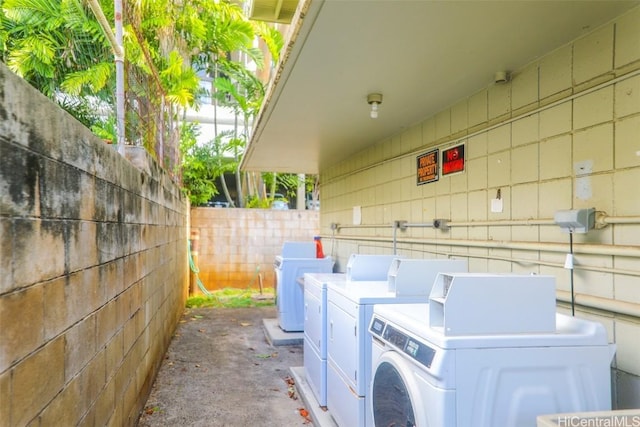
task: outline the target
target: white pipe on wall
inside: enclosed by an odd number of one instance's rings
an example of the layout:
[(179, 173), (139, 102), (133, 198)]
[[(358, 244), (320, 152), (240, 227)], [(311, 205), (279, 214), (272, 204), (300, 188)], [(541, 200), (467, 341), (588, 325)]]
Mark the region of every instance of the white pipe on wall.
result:
[(394, 224), (370, 224), (366, 225), (338, 225), (335, 230), (345, 229), (349, 229), (354, 228), (358, 229), (379, 228), (392, 228)]
[(606, 224), (640, 224), (640, 216), (615, 217), (608, 217), (606, 216), (602, 218), (598, 221), (605, 223)]
[(114, 55), (116, 71), (116, 122), (117, 150), (119, 154), (124, 155), (125, 131), (124, 111), (125, 107), (124, 96), (124, 62), (123, 33), (123, 11), (122, 0), (114, 0), (115, 29), (115, 35), (103, 12), (98, 0), (88, 0), (89, 5), (101, 26), (111, 45)]
[(125, 132), (125, 87), (124, 64), (123, 31), (123, 0), (114, 0), (115, 27), (116, 47), (113, 48), (116, 53), (115, 59), (116, 71), (116, 122), (117, 144), (117, 149), (120, 154), (124, 156)]
[[(605, 311), (617, 314), (627, 315), (633, 317), (640, 318), (640, 304), (633, 303), (595, 296), (583, 294), (574, 294), (574, 300), (576, 305)], [(566, 291), (556, 290), (557, 299), (563, 302), (570, 303), (571, 299), (570, 293)]]
[[(574, 304), (587, 308), (595, 309), (612, 313), (640, 318), (640, 304), (583, 294), (574, 294)], [(563, 264), (531, 259), (520, 259), (505, 257), (499, 257), (477, 254), (446, 252), (438, 252), (420, 251), (452, 257), (465, 257), (487, 259), (498, 260), (523, 264), (530, 264), (543, 265), (552, 267), (563, 268)], [(616, 270), (600, 267), (591, 267), (578, 265), (574, 267), (579, 270), (614, 273), (633, 276), (640, 276), (640, 271)], [(561, 290), (556, 290), (557, 300), (566, 303), (571, 303), (571, 296), (570, 292)], [(387, 244), (388, 240), (373, 238), (365, 240), (376, 241)], [(336, 238), (340, 240), (356, 240), (358, 239), (340, 238)], [(411, 251), (417, 251), (412, 248)]]
[(527, 219), (525, 220), (505, 220), (483, 221), (454, 221), (446, 223), (450, 227), (463, 227), (486, 226), (525, 226), (547, 225), (558, 226), (553, 219)]
[[(566, 253), (569, 245), (561, 243), (537, 242), (495, 241), (484, 241), (457, 239), (400, 239), (397, 243), (449, 246), (458, 246), (491, 249), (506, 249), (519, 250), (542, 251)], [(622, 256), (640, 258), (640, 246), (614, 245), (576, 244), (574, 249), (575, 253), (599, 255)], [(381, 237), (355, 236), (334, 236), (338, 240), (363, 241), (389, 242), (391, 238)]]
[[(447, 227), (468, 227), (491, 226), (557, 226), (555, 219), (539, 219), (529, 218), (531, 219), (513, 220), (455, 221), (446, 222)], [(596, 228), (612, 224), (640, 224), (640, 216), (626, 216), (620, 217), (606, 216), (606, 212), (596, 219)], [(358, 228), (381, 228), (394, 227), (394, 224), (348, 225), (341, 225), (337, 224), (337, 229)], [(404, 228), (411, 228), (420, 227), (425, 228), (435, 228), (433, 223), (405, 223)]]

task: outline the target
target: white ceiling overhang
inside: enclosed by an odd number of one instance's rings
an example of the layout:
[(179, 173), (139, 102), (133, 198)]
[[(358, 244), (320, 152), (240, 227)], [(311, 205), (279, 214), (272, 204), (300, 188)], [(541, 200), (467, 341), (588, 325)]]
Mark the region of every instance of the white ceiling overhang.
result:
[[(639, 1), (597, 0), (531, 1), (509, 0), (493, 1), (348, 0), (310, 0), (300, 5), (291, 27), (292, 36), (269, 88), (241, 166), (243, 170), (300, 173), (315, 173), (407, 128), (492, 84), (496, 72), (520, 70), (527, 64), (585, 34), (637, 5)], [(370, 119), (366, 96), (374, 91), (384, 94), (378, 119)]]
[(297, 0), (249, 0), (248, 5), (250, 19), (269, 22), (289, 24), (294, 17), (299, 1)]

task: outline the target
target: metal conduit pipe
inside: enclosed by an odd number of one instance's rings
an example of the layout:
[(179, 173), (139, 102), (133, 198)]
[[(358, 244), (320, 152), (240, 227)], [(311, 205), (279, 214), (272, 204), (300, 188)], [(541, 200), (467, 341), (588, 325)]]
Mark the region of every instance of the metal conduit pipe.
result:
[[(515, 263), (522, 265), (531, 264), (559, 268), (564, 268), (564, 264), (562, 263), (532, 259), (505, 257), (501, 257), (492, 255), (488, 255), (465, 253), (446, 251), (435, 251), (421, 250), (410, 248), (405, 248), (407, 251), (412, 252), (426, 253), (434, 255), (444, 255), (448, 258), (456, 257), (461, 258), (472, 258), (492, 260), (503, 261)], [(621, 269), (616, 269), (605, 267), (598, 267), (583, 265), (582, 264), (573, 266), (575, 270), (589, 271), (614, 274), (620, 274), (628, 276), (640, 277), (640, 271), (636, 271)]]
[[(633, 303), (595, 296), (583, 294), (574, 294), (574, 304), (588, 308), (595, 309), (615, 314), (625, 315), (640, 318), (640, 304)], [(563, 264), (542, 261), (538, 260), (508, 258), (506, 257), (496, 257), (485, 255), (448, 252), (436, 253), (442, 255), (464, 257), (499, 260), (517, 262), (524, 264), (528, 263), (556, 267), (563, 267)], [(569, 304), (571, 303), (571, 296), (570, 292), (561, 290), (556, 290), (557, 300)], [(576, 266), (576, 269), (596, 271), (600, 271), (611, 270), (604, 268), (580, 266)], [(616, 273), (636, 276), (640, 276), (640, 271), (616, 270)], [(435, 253), (436, 252), (422, 251), (423, 252)]]
[(105, 16), (98, 0), (88, 0), (89, 5), (101, 26), (113, 50), (116, 70), (116, 122), (117, 150), (120, 155), (125, 155), (125, 132), (124, 109), (125, 109), (124, 94), (125, 85), (124, 78), (124, 65), (123, 28), (122, 18), (123, 14), (123, 7), (122, 0), (114, 0), (115, 29), (115, 35)]
[[(456, 221), (446, 221), (446, 227), (465, 227), (488, 226), (555, 226), (557, 225), (554, 219), (532, 219), (514, 220)], [(385, 228), (389, 227), (402, 229), (409, 228), (437, 228), (434, 222), (428, 223), (407, 223), (403, 221), (396, 221), (395, 223), (389, 224), (353, 225), (345, 225), (335, 224), (336, 230), (350, 228), (354, 229), (361, 228)], [(627, 216), (619, 217), (607, 216), (605, 212), (599, 211), (596, 220), (596, 228), (600, 228), (612, 224), (640, 224), (640, 216)]]
[[(560, 263), (538, 260), (507, 257), (499, 257), (487, 255), (458, 253), (452, 252), (442, 252), (449, 257), (455, 256), (456, 257), (464, 257), (513, 262), (519, 264), (532, 264), (553, 267), (560, 268), (564, 268), (564, 264)], [(636, 271), (603, 267), (596, 267), (584, 265), (574, 265), (575, 270), (591, 271), (604, 273), (619, 274), (630, 276), (640, 277), (640, 271)]]
[[(595, 309), (607, 312), (640, 318), (640, 304), (633, 303), (589, 295), (581, 294), (574, 294), (574, 303), (583, 307)], [(450, 252), (439, 252), (436, 254), (445, 255), (450, 258), (454, 256), (498, 260), (512, 262), (516, 262), (522, 264), (534, 264), (562, 268), (563, 264), (531, 259), (523, 259), (475, 254)], [(634, 276), (640, 276), (640, 271), (614, 269), (603, 267), (575, 266), (576, 269), (589, 271), (613, 273)], [(387, 243), (389, 239), (379, 238), (348, 238), (338, 237), (339, 240), (357, 240), (383, 243)], [(557, 290), (557, 300), (567, 303), (571, 303), (571, 293), (566, 291)], [(423, 252), (436, 253), (428, 251), (420, 251)], [(394, 255), (396, 248), (394, 244)]]
[(526, 220), (507, 220), (485, 221), (463, 221), (457, 222), (453, 221), (446, 224), (450, 227), (463, 227), (486, 226), (516, 226), (525, 225), (529, 226), (544, 225), (549, 225), (558, 226), (553, 219), (528, 219)]
[[(501, 220), (469, 221), (452, 221), (435, 219), (430, 223), (408, 223), (404, 221), (396, 221), (390, 224), (345, 225), (335, 224), (335, 230), (346, 229), (371, 228), (399, 228), (403, 230), (407, 228), (442, 228), (436, 225), (436, 221), (445, 221), (446, 228), (453, 227), (501, 226), (557, 226), (555, 219), (535, 219), (534, 218), (519, 220)], [(596, 228), (601, 228), (611, 224), (640, 224), (640, 216), (631, 216), (619, 217), (607, 216), (605, 212), (599, 211), (596, 220)]]
[[(640, 318), (640, 304), (638, 304), (585, 294), (574, 294), (574, 300), (576, 305), (600, 310), (612, 313), (630, 316)], [(567, 303), (571, 303), (571, 296), (569, 292), (560, 290), (556, 290), (557, 300)]]
[(605, 224), (605, 225), (610, 224), (640, 224), (640, 216), (617, 217), (611, 217), (605, 216), (596, 220)]
[(357, 225), (341, 225), (337, 224), (335, 228), (338, 232), (341, 229), (357, 229), (378, 228), (390, 228), (394, 226), (393, 224), (379, 224)]
[[(565, 253), (568, 251), (568, 245), (563, 243), (531, 242), (495, 241), (490, 240), (486, 241), (455, 239), (423, 239), (419, 240), (415, 239), (404, 239), (396, 241), (397, 243), (431, 245), (452, 246), (457, 246), (490, 249), (503, 249), (556, 252)], [(618, 245), (612, 245), (576, 244), (574, 249), (575, 253), (599, 255), (622, 256), (640, 258), (640, 246)], [(355, 236), (336, 236), (335, 238), (339, 240), (364, 241), (389, 242), (389, 238), (379, 237)]]

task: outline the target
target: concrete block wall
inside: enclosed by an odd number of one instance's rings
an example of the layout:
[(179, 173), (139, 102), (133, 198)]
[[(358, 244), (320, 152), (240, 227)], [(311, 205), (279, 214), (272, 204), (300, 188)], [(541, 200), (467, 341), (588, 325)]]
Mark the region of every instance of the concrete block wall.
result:
[(94, 136), (84, 127), (0, 64), (0, 291), (0, 426), (135, 426), (184, 305), (188, 283), (187, 242), (188, 204), (179, 189), (151, 159), (147, 159), (147, 172), (138, 169)]
[[(197, 266), (200, 271), (199, 275), (205, 287), (209, 290), (228, 288), (259, 288), (258, 274), (262, 275), (264, 289), (272, 292), (275, 285), (274, 263), (276, 255), (280, 255), (284, 241), (313, 241), (313, 237), (319, 233), (319, 212), (310, 210), (233, 209), (215, 208), (192, 208), (191, 213), (191, 230), (199, 233)], [(330, 249), (325, 246), (326, 255)]]
[[(392, 253), (392, 220), (404, 220), (416, 224), (430, 224), (436, 218), (478, 225), (453, 227), (447, 232), (430, 228), (411, 228), (399, 234), (398, 253), (404, 256), (467, 258), (471, 271), (551, 274), (557, 279), (559, 310), (568, 312), (570, 273), (563, 268), (570, 238), (552, 222), (556, 210), (594, 207), (610, 219), (608, 225), (585, 234), (575, 234), (575, 287), (578, 316), (599, 320), (608, 328), (610, 341), (617, 343), (614, 408), (640, 407), (640, 354), (635, 343), (640, 332), (640, 6), (613, 21), (544, 56), (520, 70), (513, 70), (510, 83), (491, 85), (395, 136), (391, 137), (333, 167), (321, 171), (322, 201), (321, 234), (331, 236), (330, 223), (351, 225), (354, 205), (361, 208), (363, 224), (389, 224), (380, 228), (345, 228), (336, 233), (337, 264), (342, 270), (350, 253)], [(464, 142), (467, 162), (464, 173), (443, 177), (434, 183), (416, 185), (416, 156), (435, 148), (447, 148)], [(499, 191), (504, 208), (498, 211), (490, 208)], [(529, 225), (528, 221), (547, 220), (551, 224)]]

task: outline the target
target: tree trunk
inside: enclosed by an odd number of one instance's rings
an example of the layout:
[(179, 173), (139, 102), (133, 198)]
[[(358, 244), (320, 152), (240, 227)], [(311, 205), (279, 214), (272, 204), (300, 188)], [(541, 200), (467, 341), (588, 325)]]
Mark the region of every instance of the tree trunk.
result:
[(306, 197), (305, 174), (298, 174), (298, 181), (297, 194), (296, 209), (301, 210), (306, 210)]
[(276, 185), (277, 179), (277, 174), (275, 171), (273, 174), (273, 179), (269, 193), (270, 193), (270, 198), (274, 198), (275, 196)]
[(226, 199), (229, 203), (231, 208), (232, 207), (236, 207), (236, 205), (234, 201), (230, 195), (224, 174), (223, 172), (220, 176), (222, 186), (223, 190), (223, 194), (224, 194)]

